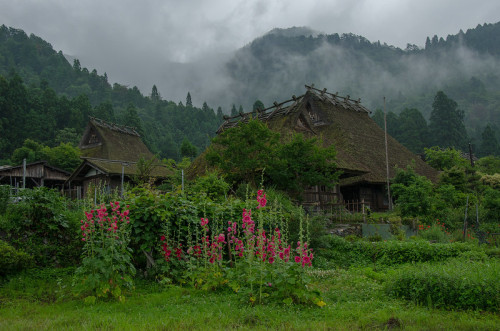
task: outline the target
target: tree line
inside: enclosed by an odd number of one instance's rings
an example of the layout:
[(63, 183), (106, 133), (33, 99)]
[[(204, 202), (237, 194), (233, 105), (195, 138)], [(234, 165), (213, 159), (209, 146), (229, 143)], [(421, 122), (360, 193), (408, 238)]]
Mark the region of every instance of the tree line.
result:
[[(387, 124), (387, 131), (393, 137), (414, 153), (423, 153), (424, 149), (433, 146), (438, 146), (442, 148), (453, 148), (468, 152), (469, 150), (468, 144), (472, 142), (473, 151), (478, 156), (500, 156), (500, 147), (497, 136), (498, 128), (493, 124), (485, 123), (479, 140), (472, 140), (468, 134), (464, 122), (464, 112), (459, 109), (457, 102), (450, 98), (442, 91), (438, 91), (435, 96), (433, 101), (431, 114), (428, 122), (420, 111), (415, 108), (406, 108), (398, 114), (391, 111), (386, 114)], [(372, 117), (377, 124), (384, 129), (384, 111), (378, 108), (374, 113)]]

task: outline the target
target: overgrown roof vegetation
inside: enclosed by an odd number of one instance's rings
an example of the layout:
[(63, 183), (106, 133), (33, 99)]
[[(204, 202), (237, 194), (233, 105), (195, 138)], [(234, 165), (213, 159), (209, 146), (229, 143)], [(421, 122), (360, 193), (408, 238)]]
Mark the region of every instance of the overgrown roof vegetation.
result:
[[(206, 156), (213, 165), (217, 152), (223, 158), (217, 162), (222, 165), (222, 159), (227, 160), (223, 167), (226, 172), (234, 171), (238, 167), (238, 163), (230, 165), (227, 159), (233, 157), (235, 153), (220, 148), (219, 142), (229, 135), (224, 130), (232, 128), (241, 130), (241, 132), (230, 136), (235, 140), (244, 141), (252, 131), (242, 124), (236, 128), (237, 121), (248, 122), (253, 116), (274, 132), (279, 133), (279, 138), (283, 144), (294, 139), (294, 135), (301, 133), (308, 139), (315, 138), (317, 143), (323, 148), (334, 147), (336, 152), (335, 160), (337, 167), (347, 172), (351, 171), (365, 174), (345, 179), (343, 184), (359, 182), (386, 183), (385, 143), (384, 133), (369, 116), (369, 112), (356, 101), (338, 97), (310, 87), (307, 91), (303, 96), (293, 98), (287, 103), (282, 103), (262, 111), (243, 114), (239, 116), (228, 118), (219, 130), (221, 136), (214, 139), (214, 147), (206, 154), (202, 154), (193, 164), (192, 171), (199, 174), (203, 172), (206, 165), (203, 160)], [(396, 167), (402, 168), (412, 164), (417, 172), (436, 182), (438, 172), (429, 166), (418, 157), (389, 136), (388, 141), (388, 146), (390, 177), (394, 176)], [(258, 151), (265, 152), (258, 144), (277, 144), (278, 136), (269, 134), (263, 137), (263, 142), (255, 141), (252, 147), (249, 140), (247, 148), (256, 148)], [(262, 164), (258, 164), (251, 152), (248, 157), (254, 165), (253, 170), (263, 169), (266, 165), (265, 158), (261, 159)], [(257, 124), (249, 124), (250, 128)], [(271, 158), (275, 155), (266, 154)]]
[(82, 152), (82, 156), (87, 157), (111, 160), (130, 161), (137, 161), (142, 157), (150, 159), (154, 156), (144, 143), (139, 135), (134, 128), (119, 125), (95, 118), (91, 118), (84, 133), (79, 146)]

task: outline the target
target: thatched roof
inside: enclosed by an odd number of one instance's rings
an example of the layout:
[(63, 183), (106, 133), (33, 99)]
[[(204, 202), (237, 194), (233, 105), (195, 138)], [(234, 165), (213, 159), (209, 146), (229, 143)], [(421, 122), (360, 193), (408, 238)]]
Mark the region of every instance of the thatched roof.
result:
[(115, 124), (91, 117), (80, 142), (79, 147), (82, 153), (82, 157), (88, 157), (112, 160), (133, 161), (137, 161), (142, 157), (149, 159), (153, 157), (153, 155), (142, 141), (140, 136), (134, 128)]
[[(79, 167), (73, 172), (67, 181), (81, 180), (95, 176), (103, 175), (110, 176), (121, 175), (123, 170), (124, 175), (128, 177), (134, 176), (138, 174), (138, 162), (142, 157), (146, 160), (151, 160), (154, 156), (142, 141), (140, 136), (134, 128), (115, 124), (91, 117), (79, 145), (82, 155), (83, 160)], [(151, 170), (150, 177), (164, 178), (171, 175), (172, 171), (161, 163), (157, 162)]]
[[(106, 175), (110, 176), (117, 175), (121, 175), (123, 170), (124, 175), (128, 177), (132, 177), (138, 174), (137, 162), (128, 162), (117, 160), (111, 160), (95, 158), (84, 158), (82, 164), (76, 169), (68, 180), (68, 181), (81, 180), (87, 177), (98, 175)], [(164, 178), (172, 174), (172, 172), (165, 164), (157, 163), (153, 165), (150, 175), (150, 177)]]
[[(385, 139), (383, 130), (369, 117), (370, 111), (360, 104), (360, 100), (352, 100), (349, 96), (343, 97), (306, 85), (307, 92), (300, 97), (296, 97), (281, 103), (275, 103), (272, 107), (252, 113), (241, 114), (233, 117), (225, 117), (225, 121), (216, 132), (220, 133), (229, 128), (234, 127), (240, 122), (246, 122), (251, 118), (256, 118), (267, 123), (270, 129), (280, 132), (283, 140), (297, 132), (301, 132), (307, 137), (318, 136), (325, 146), (334, 145), (337, 152), (336, 162), (339, 168), (364, 174), (357, 176), (343, 179), (340, 185), (350, 185), (363, 182), (377, 184), (386, 183)], [(404, 168), (408, 165), (412, 164), (418, 174), (423, 175), (434, 181), (437, 180), (438, 172), (423, 161), (393, 138), (388, 135), (388, 147), (390, 178), (394, 177), (396, 167)], [(200, 169), (204, 162), (200, 160), (194, 162), (193, 166)]]

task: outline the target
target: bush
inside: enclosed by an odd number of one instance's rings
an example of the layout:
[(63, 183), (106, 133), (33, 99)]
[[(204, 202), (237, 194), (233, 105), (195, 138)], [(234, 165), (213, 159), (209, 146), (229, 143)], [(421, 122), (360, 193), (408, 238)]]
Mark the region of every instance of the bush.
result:
[(417, 175), (410, 166), (406, 170), (398, 169), (391, 188), (393, 196), (396, 201), (396, 206), (400, 211), (402, 217), (408, 217), (427, 216), (431, 214), (433, 186), (431, 181), (424, 177)]
[(17, 203), (9, 204), (0, 224), (0, 231), (5, 232), (5, 240), (16, 248), (24, 251), (32, 256), (38, 266), (71, 266), (79, 262), (81, 245), (78, 236), (78, 229), (80, 217), (80, 210), (71, 210), (68, 206), (69, 202), (56, 191), (42, 187), (31, 190), (27, 189), (21, 192)]
[(404, 267), (396, 272), (387, 283), (387, 291), (390, 295), (433, 307), (449, 309), (477, 309), (498, 312), (500, 305), (500, 262), (493, 260), (479, 261), (469, 258), (464, 260), (460, 258), (451, 260), (444, 264), (434, 264), (428, 263)]
[(1, 277), (21, 271), (32, 266), (33, 264), (33, 258), (24, 252), (17, 250), (4, 241), (0, 240), (0, 277)]
[(408, 263), (412, 263), (434, 261), (434, 262), (441, 261), (458, 256), (464, 252), (471, 251), (480, 251), (479, 247), (466, 243), (432, 244), (427, 241), (422, 240), (406, 241), (383, 241), (377, 242), (357, 241), (351, 242), (341, 237), (329, 235), (321, 237), (318, 241), (320, 246), (316, 251), (316, 255), (323, 257), (338, 266), (342, 267), (375, 265), (390, 266)]
[(7, 208), (8, 202), (9, 202), (10, 194), (11, 187), (7, 185), (0, 185), (0, 215), (4, 214)]
[(195, 192), (201, 192), (206, 193), (209, 198), (214, 201), (222, 201), (227, 198), (227, 194), (231, 186), (226, 182), (215, 172), (209, 172), (205, 176), (197, 178), (191, 189)]
[(500, 218), (500, 190), (496, 190), (488, 187), (485, 191), (483, 197), (482, 206), (485, 210), (484, 221), (482, 222), (489, 223), (497, 223)]
[(423, 239), (434, 242), (441, 243), (448, 243), (452, 241), (452, 237), (445, 224), (440, 222), (439, 220), (435, 220), (437, 221), (431, 225), (426, 226), (421, 223), (418, 227), (418, 236)]

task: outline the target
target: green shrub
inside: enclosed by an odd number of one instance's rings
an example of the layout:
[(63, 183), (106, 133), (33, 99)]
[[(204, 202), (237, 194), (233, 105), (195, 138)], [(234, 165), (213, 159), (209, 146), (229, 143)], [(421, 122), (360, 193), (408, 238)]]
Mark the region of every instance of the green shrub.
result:
[(11, 187), (7, 185), (0, 185), (0, 215), (5, 213), (9, 200)]
[(393, 296), (413, 301), (417, 303), (433, 307), (449, 309), (477, 309), (498, 312), (500, 305), (500, 262), (494, 260), (478, 261), (460, 258), (451, 260), (444, 264), (433, 264), (429, 263), (407, 266), (397, 271), (386, 284), (388, 293)]
[(206, 194), (211, 200), (216, 201), (222, 201), (227, 198), (227, 194), (231, 186), (226, 182), (215, 172), (208, 172), (205, 176), (197, 178), (193, 185), (190, 189), (194, 192), (202, 192)]
[(393, 196), (396, 201), (396, 207), (400, 212), (402, 217), (425, 217), (431, 214), (433, 187), (432, 182), (425, 177), (417, 175), (410, 166), (406, 170), (398, 169), (391, 188)]
[(452, 237), (445, 226), (438, 221), (431, 226), (427, 226), (419, 225), (419, 229), (418, 236), (423, 239), (434, 242), (441, 243), (449, 243), (452, 239)]
[(486, 212), (485, 213), (483, 222), (488, 223), (497, 223), (500, 218), (500, 190), (496, 190), (492, 188), (488, 187), (485, 191), (483, 197), (482, 206)]
[[(325, 235), (317, 240), (318, 247), (315, 249), (316, 257), (324, 258), (331, 263), (322, 263), (327, 267), (330, 267), (330, 264), (333, 264), (340, 267), (349, 267), (353, 265), (369, 265), (372, 261), (371, 252), (367, 246), (372, 244), (362, 241), (349, 241), (339, 236), (329, 235)], [(317, 267), (321, 267), (321, 265), (316, 265)], [(317, 260), (322, 261), (322, 258)]]
[(33, 265), (33, 258), (24, 252), (17, 250), (4, 241), (0, 240), (0, 277), (15, 273), (30, 267)]
[(24, 251), (32, 256), (38, 266), (70, 266), (79, 262), (81, 243), (78, 237), (79, 223), (82, 216), (81, 210), (68, 208), (69, 202), (56, 191), (42, 187), (40, 188), (23, 190), (20, 194), (18, 203), (9, 204), (0, 224), (0, 231), (5, 232), (5, 240), (15, 247)]
[(443, 261), (453, 257), (457, 257), (464, 252), (471, 251), (479, 251), (482, 249), (469, 243), (464, 243), (432, 244), (425, 240), (399, 241), (394, 240), (375, 242), (357, 241), (351, 242), (341, 237), (329, 235), (321, 237), (318, 241), (320, 245), (316, 251), (316, 255), (323, 257), (338, 266), (342, 267), (375, 265), (388, 266), (398, 265), (408, 263), (412, 263), (434, 261)]

